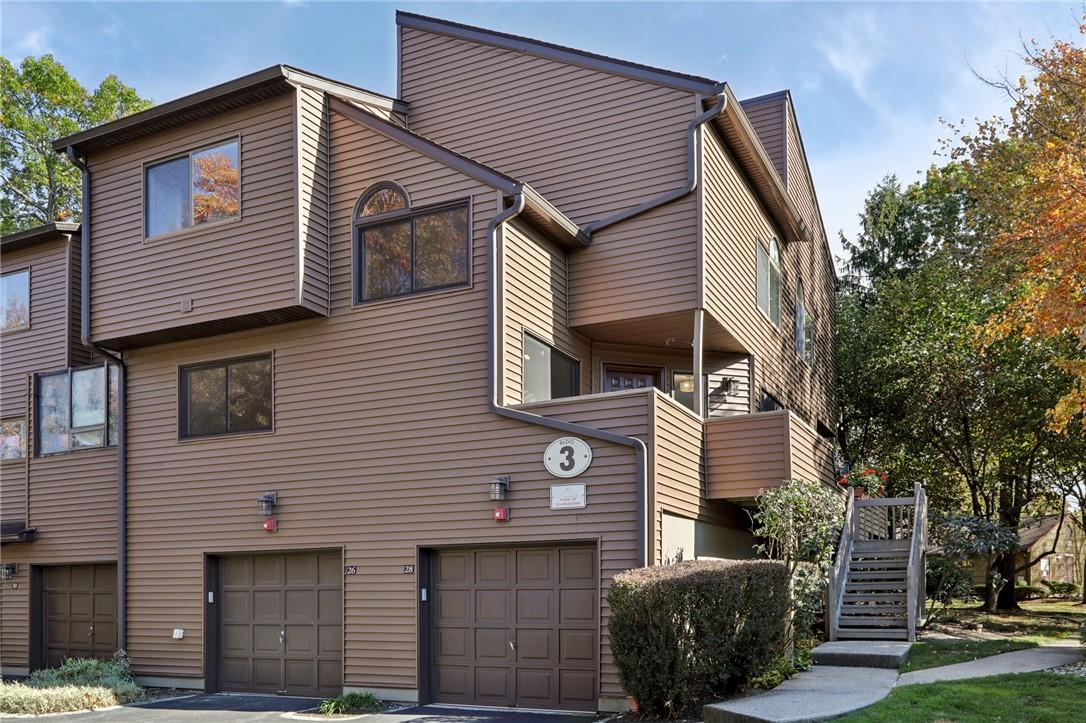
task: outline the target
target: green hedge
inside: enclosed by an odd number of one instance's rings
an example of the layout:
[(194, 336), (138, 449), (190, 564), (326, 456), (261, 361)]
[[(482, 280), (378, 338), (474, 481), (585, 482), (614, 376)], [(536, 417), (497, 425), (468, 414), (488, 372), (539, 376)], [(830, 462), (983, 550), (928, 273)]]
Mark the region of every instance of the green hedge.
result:
[(144, 693), (130, 674), (127, 656), (120, 650), (111, 661), (88, 659), (68, 659), (59, 667), (35, 671), (22, 683), (0, 683), (0, 714), (39, 714), (101, 708), (141, 699)]
[(715, 695), (728, 693), (768, 669), (781, 654), (786, 636), (789, 611), (788, 574), (783, 564), (769, 561), (691, 561), (673, 565), (637, 569), (622, 573), (614, 577), (608, 596), (610, 608), (609, 628), (611, 647), (623, 687), (637, 701), (643, 712), (659, 715), (673, 715), (690, 710)]

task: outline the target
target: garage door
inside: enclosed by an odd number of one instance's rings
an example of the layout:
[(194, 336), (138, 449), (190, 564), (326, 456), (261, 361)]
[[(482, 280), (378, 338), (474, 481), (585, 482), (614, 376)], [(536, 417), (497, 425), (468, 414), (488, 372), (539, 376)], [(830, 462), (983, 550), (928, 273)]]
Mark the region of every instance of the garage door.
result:
[(219, 559), (220, 623), (220, 676), (222, 689), (230, 691), (322, 696), (340, 694), (342, 689), (342, 565), (339, 551), (285, 554), (232, 556)]
[(598, 625), (599, 596), (596, 551), (591, 546), (499, 549), (447, 550), (435, 553), (433, 624), (433, 689), (437, 702), (467, 704), (595, 711), (597, 706), (599, 630)]
[(43, 601), (45, 665), (51, 667), (61, 664), (67, 657), (111, 658), (116, 649), (116, 590), (117, 574), (115, 564), (44, 566), (41, 579)]

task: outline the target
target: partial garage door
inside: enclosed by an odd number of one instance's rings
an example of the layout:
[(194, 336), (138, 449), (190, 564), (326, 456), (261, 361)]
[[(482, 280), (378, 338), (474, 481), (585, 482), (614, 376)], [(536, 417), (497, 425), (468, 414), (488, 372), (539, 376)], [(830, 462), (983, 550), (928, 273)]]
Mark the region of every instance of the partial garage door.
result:
[(116, 591), (117, 573), (115, 564), (43, 566), (41, 580), (43, 601), (45, 666), (51, 667), (61, 664), (67, 657), (111, 658), (116, 649), (116, 616), (117, 606)]
[(435, 553), (433, 624), (433, 688), (437, 702), (550, 709), (596, 710), (598, 685), (598, 580), (596, 550), (591, 547), (566, 547), (448, 550)]
[(220, 676), (222, 689), (230, 691), (322, 696), (342, 693), (342, 565), (339, 551), (284, 554), (231, 556), (219, 560), (220, 622)]

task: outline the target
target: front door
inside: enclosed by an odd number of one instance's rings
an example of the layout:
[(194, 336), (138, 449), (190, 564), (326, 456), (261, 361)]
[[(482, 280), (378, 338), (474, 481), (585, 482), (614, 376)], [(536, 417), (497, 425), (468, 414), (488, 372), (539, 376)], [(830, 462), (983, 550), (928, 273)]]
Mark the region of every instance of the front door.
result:
[(115, 563), (49, 566), (42, 569), (42, 589), (44, 616), (44, 662), (47, 667), (54, 667), (63, 663), (67, 657), (108, 659), (116, 652), (116, 593), (117, 571)]
[(606, 365), (603, 370), (604, 384), (603, 392), (610, 392), (631, 389), (642, 389), (652, 387), (660, 388), (660, 379), (659, 370), (643, 367), (610, 366)]
[(225, 556), (219, 560), (220, 621), (219, 637), (221, 688), (226, 691), (272, 693), (308, 696), (337, 695), (342, 692), (342, 561), (340, 552), (299, 552), (301, 553)]

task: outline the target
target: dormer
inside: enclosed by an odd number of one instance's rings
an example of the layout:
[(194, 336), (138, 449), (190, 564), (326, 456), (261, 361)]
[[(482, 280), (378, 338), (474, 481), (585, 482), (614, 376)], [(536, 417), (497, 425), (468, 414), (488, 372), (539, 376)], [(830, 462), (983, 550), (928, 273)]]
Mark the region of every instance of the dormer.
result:
[(329, 315), (328, 92), (395, 123), (404, 123), (407, 107), (401, 102), (285, 66), (278, 65), (60, 140), (53, 145), (85, 169), (84, 263), (90, 263), (90, 336), (108, 348), (123, 349)]

